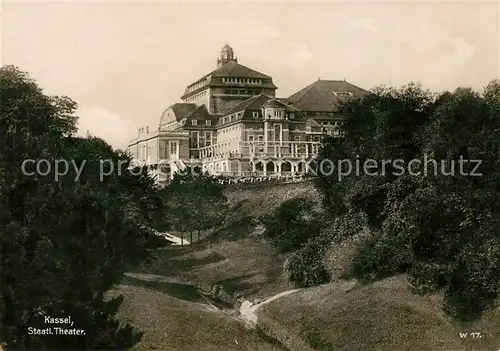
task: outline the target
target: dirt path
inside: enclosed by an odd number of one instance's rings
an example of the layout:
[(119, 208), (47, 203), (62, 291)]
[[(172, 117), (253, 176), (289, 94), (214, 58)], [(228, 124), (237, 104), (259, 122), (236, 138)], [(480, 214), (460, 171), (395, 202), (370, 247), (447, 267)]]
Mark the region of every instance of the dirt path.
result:
[(302, 289), (294, 289), (279, 293), (257, 304), (253, 304), (251, 301), (245, 300), (240, 307), (240, 313), (242, 318), (247, 321), (249, 325), (254, 326), (257, 324), (257, 319), (256, 310), (260, 307), (266, 304), (284, 296), (297, 292)]
[[(205, 303), (196, 303), (196, 305), (203, 306), (206, 310), (218, 311), (231, 316), (237, 320), (244, 323), (251, 328), (255, 328), (258, 320), (256, 313), (257, 309), (264, 305), (287, 295), (297, 292), (302, 289), (293, 289), (279, 293), (257, 303), (253, 303), (248, 300), (243, 301), (239, 309), (239, 310), (231, 308), (223, 308), (217, 305), (207, 297), (203, 295), (199, 295), (205, 299)], [(160, 275), (133, 273), (126, 273), (127, 276), (145, 281), (154, 282), (159, 282), (172, 283), (174, 279)]]

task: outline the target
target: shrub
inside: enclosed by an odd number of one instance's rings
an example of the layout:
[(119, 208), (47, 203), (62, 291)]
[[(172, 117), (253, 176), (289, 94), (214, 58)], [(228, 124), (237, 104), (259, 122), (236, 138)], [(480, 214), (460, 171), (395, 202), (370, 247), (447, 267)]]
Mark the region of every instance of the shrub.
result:
[(295, 198), (284, 202), (273, 214), (262, 216), (261, 220), (265, 228), (263, 236), (269, 240), (273, 246), (277, 248), (282, 252), (292, 252), (297, 250), (304, 246), (309, 240), (317, 236), (323, 226), (319, 214), (314, 208), (314, 202), (301, 198)]
[(330, 282), (330, 276), (323, 263), (323, 258), (327, 245), (326, 240), (316, 240), (312, 239), (307, 242), (306, 245), (297, 251), (291, 254), (285, 265), (285, 271), (287, 274), (290, 281), (300, 288), (304, 288), (326, 283)]

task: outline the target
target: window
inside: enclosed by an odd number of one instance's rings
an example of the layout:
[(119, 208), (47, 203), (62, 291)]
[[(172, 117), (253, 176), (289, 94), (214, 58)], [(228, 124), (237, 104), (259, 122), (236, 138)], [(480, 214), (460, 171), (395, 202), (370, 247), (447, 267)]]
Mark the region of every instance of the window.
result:
[(278, 125), (275, 125), (274, 129), (275, 133), (274, 132), (275, 136), (275, 141), (279, 142), (280, 140), (281, 142), (281, 124), (276, 124)]
[(186, 121), (184, 118), (181, 122), (181, 124), (183, 127), (186, 123)]
[(315, 141), (313, 142), (319, 142), (320, 141), (320, 137), (318, 136), (314, 136), (313, 140)]
[(193, 131), (189, 134), (191, 134), (191, 148), (198, 148), (199, 146), (199, 132), (197, 131)]
[(206, 133), (205, 131), (205, 146), (211, 146), (212, 142), (212, 133), (211, 131), (207, 131)]
[(192, 120), (191, 123), (194, 127), (195, 126), (197, 125), (197, 120)]
[(206, 126), (211, 126), (211, 121), (210, 120), (206, 120), (205, 122)]
[(171, 142), (170, 145), (170, 154), (176, 154), (177, 148), (177, 146), (175, 142)]
[(300, 142), (300, 138), (301, 140), (300, 136), (295, 136), (294, 139), (295, 142)]
[(259, 118), (259, 112), (253, 112), (253, 118)]
[(249, 135), (248, 137), (248, 141), (251, 142), (255, 141), (254, 140), (254, 136), (253, 135)]
[(263, 141), (264, 137), (261, 135), (258, 136), (258, 141), (261, 142)]

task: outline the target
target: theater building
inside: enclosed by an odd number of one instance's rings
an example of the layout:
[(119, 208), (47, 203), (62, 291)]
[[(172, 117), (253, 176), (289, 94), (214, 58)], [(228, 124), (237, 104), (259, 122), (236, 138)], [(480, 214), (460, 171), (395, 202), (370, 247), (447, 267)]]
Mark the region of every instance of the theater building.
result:
[(291, 175), (306, 172), (306, 162), (316, 154), (323, 134), (341, 136), (341, 128), (344, 118), (338, 107), (350, 96), (367, 94), (364, 90), (343, 80), (318, 80), (285, 99), (276, 97), (276, 88), (271, 77), (240, 64), (231, 47), (227, 45), (222, 48), (216, 69), (187, 86), (178, 103), (174, 103), (162, 113), (158, 128), (150, 131), (147, 127), (139, 129), (137, 137), (129, 143), (128, 149), (135, 161), (149, 166), (153, 174), (158, 174), (159, 182), (167, 181), (174, 173), (187, 167), (196, 166), (209, 173), (231, 177), (254, 177)]

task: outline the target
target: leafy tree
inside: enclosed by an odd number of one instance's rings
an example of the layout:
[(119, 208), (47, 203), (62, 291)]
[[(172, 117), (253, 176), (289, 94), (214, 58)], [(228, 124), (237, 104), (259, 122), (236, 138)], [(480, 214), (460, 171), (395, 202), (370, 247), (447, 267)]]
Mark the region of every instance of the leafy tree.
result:
[(285, 267), (289, 280), (295, 284), (299, 288), (305, 288), (329, 282), (331, 277), (323, 263), (323, 257), (327, 247), (328, 247), (328, 241), (326, 237), (322, 237), (316, 236), (316, 238), (311, 239), (306, 242), (303, 247), (292, 253), (288, 258)]
[(182, 241), (184, 238), (184, 233), (189, 233), (191, 243), (193, 240), (193, 232), (197, 231), (198, 235), (202, 230), (213, 228), (222, 221), (227, 213), (228, 207), (227, 199), (223, 192), (223, 188), (218, 179), (210, 175), (197, 172), (187, 172), (184, 174), (176, 174), (168, 186), (163, 189), (163, 197), (167, 204), (166, 217), (172, 229), (180, 233)]
[[(350, 101), (344, 106), (347, 117), (344, 140), (326, 138), (320, 151), (320, 159), (349, 159), (354, 166), (356, 159), (362, 165), (365, 160), (372, 159), (377, 161), (380, 172), (380, 161), (400, 159), (406, 167), (411, 160), (419, 160), (422, 165), (429, 159), (436, 160), (428, 174), (410, 175), (407, 168), (404, 173), (396, 174), (390, 164), (383, 174), (372, 175), (351, 173), (339, 181), (337, 174), (319, 176), (316, 187), (325, 194), (325, 206), (333, 216), (343, 216), (347, 213), (366, 213), (371, 231), (377, 233), (366, 247), (362, 249), (353, 268), (355, 275), (362, 278), (378, 278), (402, 272), (407, 273), (415, 291), (425, 293), (442, 290), (445, 294), (444, 309), (456, 318), (464, 321), (479, 317), (484, 310), (493, 306), (497, 300), (500, 287), (499, 255), (500, 249), (498, 238), (500, 211), (499, 200), (500, 176), (500, 82), (492, 81), (482, 94), (463, 88), (437, 95), (411, 84), (401, 89), (379, 89), (367, 97)], [(481, 160), (480, 176), (469, 175), (476, 165), (471, 162), (459, 165), (460, 158), (467, 160)], [(456, 167), (454, 176), (445, 176), (452, 168)], [(459, 167), (467, 174), (459, 174)]]
[[(120, 325), (114, 318), (122, 301), (121, 297), (111, 299), (105, 298), (105, 293), (121, 280), (126, 265), (148, 257), (148, 238), (153, 234), (149, 228), (155, 226), (162, 204), (152, 180), (143, 169), (135, 175), (129, 169), (130, 157), (115, 150), (98, 138), (76, 138), (71, 135), (76, 131), (75, 103), (69, 99), (46, 96), (28, 75), (11, 66), (0, 68), (0, 206), (0, 326), (0, 333), (8, 348), (49, 349), (59, 348), (72, 349), (125, 349), (137, 342), (141, 335), (129, 325)], [(52, 171), (48, 176), (28, 175), (21, 170), (25, 159), (54, 161), (59, 159), (74, 160), (78, 166), (86, 162), (81, 178), (76, 180), (76, 172), (71, 171), (56, 182)], [(27, 335), (28, 327), (45, 328), (44, 316), (61, 317), (71, 316), (75, 328), (84, 329), (85, 336), (45, 335)], [(120, 172), (116, 169), (100, 178), (99, 166), (102, 159), (109, 159), (116, 168), (121, 160)]]
[(298, 250), (306, 244), (310, 239), (314, 239), (318, 234), (323, 226), (323, 224), (319, 219), (319, 215), (314, 208), (314, 203), (309, 200), (301, 198), (295, 198), (286, 201), (273, 213), (268, 215), (262, 216), (261, 220), (265, 228), (263, 235), (277, 248), (282, 252), (290, 252)]

